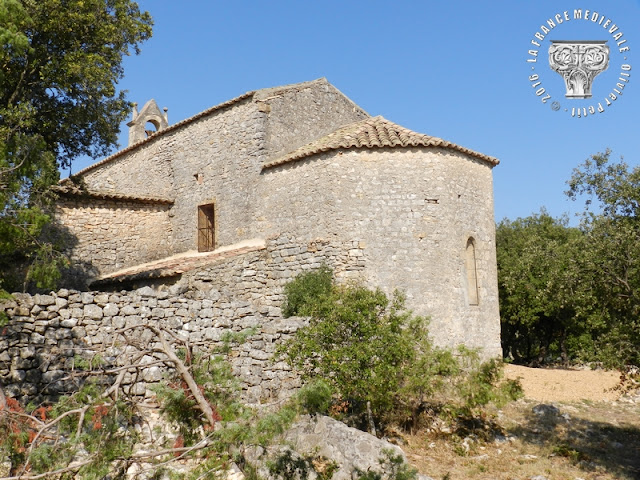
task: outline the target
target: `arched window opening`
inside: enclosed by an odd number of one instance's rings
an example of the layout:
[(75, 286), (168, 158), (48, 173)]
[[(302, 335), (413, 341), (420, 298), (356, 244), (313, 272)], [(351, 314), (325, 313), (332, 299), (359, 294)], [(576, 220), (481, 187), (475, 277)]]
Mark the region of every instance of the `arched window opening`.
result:
[(146, 137), (148, 137), (155, 133), (159, 130), (160, 126), (158, 122), (154, 120), (150, 120), (145, 123), (145, 133)]
[(469, 305), (479, 305), (476, 258), (475, 245), (473, 238), (469, 238), (466, 245), (465, 258), (465, 264), (468, 301)]

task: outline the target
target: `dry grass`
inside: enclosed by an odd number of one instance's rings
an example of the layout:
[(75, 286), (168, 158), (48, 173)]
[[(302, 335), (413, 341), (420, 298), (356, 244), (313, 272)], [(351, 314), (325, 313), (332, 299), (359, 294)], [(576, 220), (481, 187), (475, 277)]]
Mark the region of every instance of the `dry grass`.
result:
[(407, 443), (403, 447), (411, 463), (421, 472), (437, 480), (484, 479), (526, 480), (540, 474), (551, 480), (577, 480), (640, 479), (640, 404), (626, 403), (622, 401), (583, 401), (554, 404), (558, 411), (549, 408), (546, 414), (535, 414), (533, 408), (541, 402), (531, 399), (523, 399), (491, 413), (504, 430), (504, 434), (488, 441), (461, 438), (455, 435), (423, 431), (404, 437)]

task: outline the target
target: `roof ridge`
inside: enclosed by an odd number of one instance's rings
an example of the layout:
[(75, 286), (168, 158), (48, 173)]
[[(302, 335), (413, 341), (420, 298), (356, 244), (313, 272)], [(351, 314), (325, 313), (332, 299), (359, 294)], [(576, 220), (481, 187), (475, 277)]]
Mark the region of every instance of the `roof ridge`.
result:
[(464, 153), (495, 166), (500, 162), (495, 158), (452, 143), (440, 138), (418, 133), (378, 115), (378, 116), (366, 118), (339, 128), (330, 133), (278, 158), (263, 164), (263, 170), (280, 165), (302, 159), (317, 153), (341, 149), (415, 147), (446, 148)]
[[(131, 151), (168, 133), (178, 129), (208, 115), (246, 99), (252, 97), (258, 100), (257, 96), (272, 92), (274, 93), (297, 88), (307, 88), (313, 85), (321, 83), (330, 84), (325, 77), (321, 77), (314, 80), (274, 87), (267, 87), (260, 89), (250, 91), (211, 107), (156, 132), (142, 140), (126, 147), (83, 169), (71, 176), (74, 176), (81, 176)], [(59, 180), (59, 184), (63, 184), (70, 181), (70, 177)]]
[(128, 201), (138, 203), (146, 203), (165, 204), (170, 205), (174, 203), (172, 199), (165, 197), (137, 196), (111, 192), (100, 191), (83, 189), (71, 183), (68, 183), (64, 185), (55, 185), (49, 188), (50, 190), (59, 195), (63, 195), (94, 198), (106, 200), (119, 201)]

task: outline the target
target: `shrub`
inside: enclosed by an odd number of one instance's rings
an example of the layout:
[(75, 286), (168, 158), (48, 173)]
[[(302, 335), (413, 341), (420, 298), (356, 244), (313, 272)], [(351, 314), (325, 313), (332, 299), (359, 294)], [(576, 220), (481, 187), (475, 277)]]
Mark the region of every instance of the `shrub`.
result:
[(298, 392), (296, 400), (299, 406), (305, 413), (314, 414), (326, 414), (329, 410), (332, 399), (332, 390), (328, 383), (321, 379), (320, 379), (303, 386)]
[[(307, 380), (318, 376), (331, 386), (339, 397), (349, 402), (352, 412), (357, 416), (365, 413), (368, 404), (373, 415), (378, 418), (386, 411), (392, 408), (394, 397), (401, 385), (401, 370), (414, 359), (415, 350), (412, 346), (415, 336), (422, 337), (421, 320), (409, 322), (411, 315), (403, 310), (404, 298), (398, 292), (390, 302), (382, 290), (371, 290), (359, 285), (339, 286), (332, 284), (327, 288), (330, 270), (323, 268), (317, 271), (305, 273), (287, 286), (286, 293), (293, 293), (294, 301), (286, 301), (290, 311), (311, 316), (309, 326), (298, 331), (292, 340), (281, 349), (290, 364), (298, 368)], [(315, 292), (310, 289), (316, 284), (322, 290)]]
[[(405, 297), (397, 291), (390, 300), (380, 289), (372, 290), (358, 284), (338, 285), (331, 281), (331, 272), (326, 266), (318, 270), (302, 274), (286, 286), (285, 313), (309, 316), (309, 325), (297, 331), (294, 337), (279, 349), (289, 364), (297, 368), (305, 381), (322, 380), (334, 393), (334, 414), (361, 428), (371, 426), (372, 420), (383, 425), (393, 423), (408, 427), (416, 426), (421, 413), (430, 405), (446, 402), (457, 411), (473, 414), (477, 408), (490, 402), (516, 398), (519, 393), (518, 385), (510, 381), (498, 386), (501, 378), (501, 363), (494, 360), (482, 363), (477, 352), (465, 349), (455, 352), (434, 346), (428, 336), (427, 319), (415, 316), (405, 309)], [(324, 407), (317, 386), (302, 394), (317, 408)]]
[(378, 460), (381, 467), (381, 471), (369, 470), (365, 472), (356, 468), (353, 477), (357, 480), (415, 480), (418, 476), (418, 471), (406, 463), (403, 457), (399, 454), (394, 454), (393, 450), (387, 449), (383, 451), (383, 457)]
[(330, 294), (332, 290), (332, 271), (325, 265), (316, 270), (301, 274), (294, 281), (287, 284), (284, 291), (286, 299), (282, 308), (283, 314), (286, 318), (292, 316), (306, 316), (311, 314), (311, 309), (317, 304), (318, 300), (325, 296)]

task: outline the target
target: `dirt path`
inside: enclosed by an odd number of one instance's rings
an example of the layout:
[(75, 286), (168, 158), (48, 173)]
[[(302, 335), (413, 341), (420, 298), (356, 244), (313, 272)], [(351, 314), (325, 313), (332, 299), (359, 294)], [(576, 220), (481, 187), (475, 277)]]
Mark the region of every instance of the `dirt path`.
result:
[(619, 373), (614, 371), (592, 370), (545, 369), (511, 365), (505, 365), (505, 376), (510, 379), (520, 378), (526, 397), (542, 402), (567, 402), (583, 400), (599, 401), (614, 400), (619, 397), (618, 392), (612, 392), (611, 388), (615, 387), (619, 380)]

